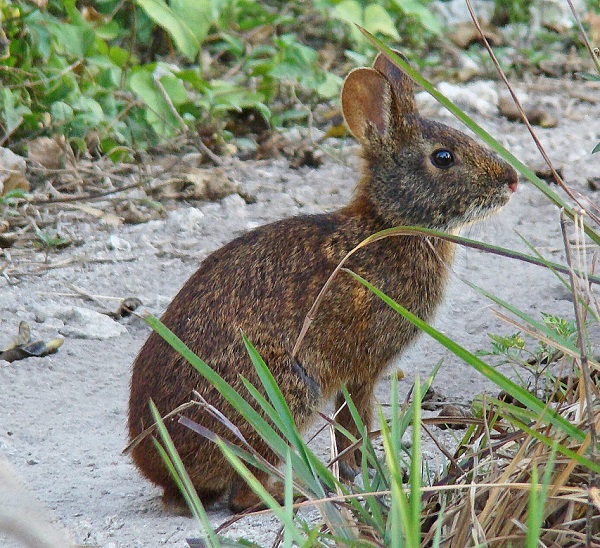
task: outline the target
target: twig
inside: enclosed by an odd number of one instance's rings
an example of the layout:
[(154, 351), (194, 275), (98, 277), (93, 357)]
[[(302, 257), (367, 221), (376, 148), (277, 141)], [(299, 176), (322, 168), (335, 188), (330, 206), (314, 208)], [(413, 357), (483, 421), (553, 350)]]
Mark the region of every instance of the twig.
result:
[(567, 0), (568, 4), (582, 36), (584, 42), (589, 54), (595, 65), (597, 71), (600, 75), (600, 62), (596, 53), (592, 47), (578, 15), (571, 0)]
[[(171, 112), (178, 122), (182, 131), (185, 133), (189, 133), (189, 128), (181, 116), (180, 116), (163, 86), (157, 74), (153, 74), (154, 82), (159, 92), (167, 104)], [(222, 166), (223, 160), (210, 150), (198, 136), (194, 140), (195, 144), (199, 151), (209, 158), (212, 163), (218, 166)]]
[(84, 201), (90, 201), (105, 197), (110, 195), (129, 190), (139, 187), (142, 183), (138, 180), (137, 182), (115, 189), (84, 195), (68, 196), (46, 199), (35, 199), (26, 203), (33, 205), (46, 205), (51, 204)]

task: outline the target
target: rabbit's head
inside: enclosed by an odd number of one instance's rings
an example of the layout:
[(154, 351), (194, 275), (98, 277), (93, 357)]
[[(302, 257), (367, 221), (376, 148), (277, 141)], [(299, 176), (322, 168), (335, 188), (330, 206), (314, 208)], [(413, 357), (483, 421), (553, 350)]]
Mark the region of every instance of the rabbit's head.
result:
[(342, 106), (347, 125), (362, 145), (366, 171), (358, 191), (389, 225), (415, 225), (444, 230), (452, 230), (484, 217), (506, 204), (517, 185), (517, 174), (507, 163), (463, 133), (447, 126), (421, 117), (417, 111), (412, 80), (383, 54), (379, 54), (372, 68), (359, 68), (352, 71), (345, 80), (342, 92)]

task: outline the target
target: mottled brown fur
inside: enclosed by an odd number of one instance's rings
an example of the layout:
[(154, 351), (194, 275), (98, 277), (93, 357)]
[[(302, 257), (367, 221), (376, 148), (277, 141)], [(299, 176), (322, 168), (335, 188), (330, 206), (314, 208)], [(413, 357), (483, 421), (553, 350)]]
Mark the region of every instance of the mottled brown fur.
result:
[[(290, 355), (306, 314), (331, 272), (350, 249), (377, 231), (397, 225), (416, 225), (451, 230), (484, 216), (505, 204), (516, 184), (516, 174), (507, 164), (460, 132), (418, 116), (411, 81), (384, 56), (378, 56), (373, 68), (356, 69), (349, 74), (341, 96), (347, 124), (363, 146), (364, 170), (351, 204), (331, 214), (294, 217), (256, 229), (234, 240), (208, 257), (175, 297), (161, 320), (207, 363), (244, 396), (248, 395), (240, 380), (241, 374), (258, 387), (260, 382), (243, 345), (239, 330), (243, 330), (271, 369), (301, 430), (308, 425), (324, 400), (335, 396), (337, 405), (343, 402), (338, 389), (345, 383), (366, 425), (371, 425), (373, 388), (390, 362), (419, 334), (415, 328), (343, 272), (333, 283), (295, 359)], [(452, 263), (454, 246), (444, 241), (412, 237), (393, 237), (374, 243), (353, 255), (346, 265), (424, 320), (431, 319), (442, 298), (447, 276), (445, 264)], [(163, 414), (189, 400), (194, 389), (239, 427), (248, 441), (272, 463), (278, 461), (270, 449), (208, 382), (153, 332), (134, 362), (129, 409), (129, 432), (133, 438), (152, 422), (147, 403), (151, 397)], [(257, 500), (236, 475), (215, 445), (172, 420), (167, 426), (202, 501), (209, 502), (231, 487), (230, 508), (240, 511)], [(147, 478), (164, 488), (166, 500), (178, 498), (177, 490), (148, 438), (133, 450), (133, 461)], [(225, 427), (199, 410), (190, 417), (226, 439), (234, 441)], [(451, 169), (439, 169), (431, 163), (432, 151), (442, 148), (452, 150), (456, 161)], [(344, 475), (350, 478), (358, 463), (351, 453), (342, 464)], [(337, 418), (348, 431), (357, 432), (349, 413), (343, 410)], [(345, 437), (338, 436), (339, 450), (348, 445)]]

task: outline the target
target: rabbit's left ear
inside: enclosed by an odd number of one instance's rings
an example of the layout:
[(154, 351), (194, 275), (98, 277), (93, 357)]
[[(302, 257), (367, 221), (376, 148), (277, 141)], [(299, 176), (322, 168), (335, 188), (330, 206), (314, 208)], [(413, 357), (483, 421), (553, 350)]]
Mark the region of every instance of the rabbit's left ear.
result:
[[(399, 68), (383, 53), (379, 53), (376, 58), (373, 64), (373, 68), (383, 75), (388, 81), (392, 88), (399, 116), (417, 113), (417, 107), (414, 95), (414, 84), (411, 78), (407, 75)], [(395, 54), (401, 57), (404, 61), (408, 62), (405, 56), (397, 50), (393, 50)]]

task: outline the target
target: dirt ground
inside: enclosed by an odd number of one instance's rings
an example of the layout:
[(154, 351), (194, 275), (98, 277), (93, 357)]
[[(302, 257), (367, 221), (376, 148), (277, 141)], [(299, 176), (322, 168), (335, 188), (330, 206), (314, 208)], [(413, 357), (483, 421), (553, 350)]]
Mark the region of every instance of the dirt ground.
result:
[[(0, 473), (0, 505), (13, 505), (24, 523), (42, 523), (42, 516), (64, 531), (70, 541), (80, 545), (110, 547), (187, 546), (186, 539), (200, 534), (192, 518), (167, 514), (161, 506), (159, 490), (142, 478), (122, 451), (126, 444), (126, 411), (131, 363), (149, 332), (144, 322), (135, 318), (99, 324), (98, 330), (86, 330), (92, 322), (82, 309), (103, 312), (116, 309), (121, 298), (138, 297), (146, 309), (158, 315), (207, 254), (248, 229), (287, 216), (332, 210), (347, 203), (357, 176), (356, 146), (351, 142), (325, 142), (329, 154), (320, 168), (289, 169), (287, 160), (249, 161), (227, 160), (222, 170), (256, 201), (248, 204), (237, 193), (215, 202), (175, 202), (165, 219), (108, 227), (94, 219), (63, 221), (63, 229), (82, 243), (47, 255), (38, 251), (11, 255), (10, 249), (0, 256), (0, 324), (0, 350), (16, 335), (20, 320), (29, 322), (34, 339), (65, 338), (58, 354), (8, 363), (0, 360), (0, 456), (7, 460), (37, 502), (24, 499), (16, 507), (15, 491), (7, 490)], [(554, 276), (540, 268), (462, 248), (459, 253), (445, 304), (437, 315), (436, 326), (472, 351), (490, 347), (487, 333), (511, 333), (516, 330), (495, 317), (492, 304), (460, 281), (466, 278), (534, 316), (546, 312), (572, 317), (571, 297)], [(600, 156), (589, 153), (600, 138), (600, 89), (591, 84), (544, 80), (518, 86), (559, 120), (557, 128), (537, 129), (539, 137), (571, 188), (595, 200), (587, 180), (600, 174)], [(523, 238), (551, 260), (563, 262), (558, 210), (530, 184), (523, 181), (510, 203), (497, 216), (466, 231), (463, 235), (527, 252)], [(492, 389), (487, 381), (431, 340), (423, 338), (397, 365), (407, 374), (399, 386), (403, 398), (416, 374), (424, 378), (441, 358), (444, 364), (434, 384), (449, 401), (468, 405), (475, 395)], [(482, 109), (469, 111), (493, 135), (529, 166), (539, 166), (542, 160), (524, 126)], [(244, 535), (264, 547), (278, 528), (273, 517), (245, 518), (229, 531), (232, 536)], [(210, 518), (216, 525), (231, 517), (224, 503), (210, 509)], [(426, 100), (426, 111), (445, 123), (457, 123)], [(389, 398), (389, 375), (379, 383), (378, 400), (383, 403)], [(424, 455), (435, 468), (442, 461), (431, 445), (426, 443)], [(18, 545), (0, 532), (0, 546)], [(452, 442), (452, 435), (434, 428), (440, 439)], [(101, 210), (109, 203), (95, 200), (93, 206)], [(319, 448), (326, 458), (327, 448), (321, 440)], [(95, 300), (83, 299), (80, 292), (95, 296)]]

